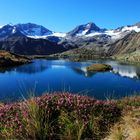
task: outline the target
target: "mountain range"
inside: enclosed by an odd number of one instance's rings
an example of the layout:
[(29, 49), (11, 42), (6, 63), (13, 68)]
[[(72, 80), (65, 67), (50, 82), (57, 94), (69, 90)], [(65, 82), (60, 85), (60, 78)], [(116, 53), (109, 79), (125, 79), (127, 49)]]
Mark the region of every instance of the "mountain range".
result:
[(94, 23), (91, 22), (86, 24), (77, 26), (76, 28), (71, 31), (67, 33), (57, 32), (52, 31), (46, 28), (41, 25), (33, 24), (35, 23), (17, 24), (15, 25), (9, 24), (2, 26), (0, 26), (0, 39), (3, 39), (11, 35), (17, 34), (32, 38), (39, 39), (45, 39), (51, 37), (65, 38), (76, 37), (84, 37), (86, 38), (96, 36), (105, 35), (109, 38), (113, 40), (119, 39), (132, 31), (139, 32), (140, 30), (140, 22), (133, 25), (129, 25), (117, 28), (118, 29), (110, 29), (110, 30), (103, 28), (103, 29), (98, 27), (95, 23)]
[(109, 56), (122, 54), (133, 53), (136, 51), (139, 51), (140, 29), (140, 22), (133, 25), (129, 25), (120, 27), (116, 29), (110, 29), (102, 28), (98, 27), (95, 23), (89, 22), (89, 23), (77, 26), (73, 30), (66, 33), (56, 32), (50, 30), (46, 28), (41, 25), (33, 24), (35, 23), (17, 24), (15, 25), (9, 24), (2, 26), (0, 26), (0, 49), (3, 50), (9, 51), (13, 53), (27, 55), (46, 55), (58, 53), (68, 51), (69, 53), (82, 52), (82, 56), (86, 52), (90, 51), (91, 55), (99, 55)]

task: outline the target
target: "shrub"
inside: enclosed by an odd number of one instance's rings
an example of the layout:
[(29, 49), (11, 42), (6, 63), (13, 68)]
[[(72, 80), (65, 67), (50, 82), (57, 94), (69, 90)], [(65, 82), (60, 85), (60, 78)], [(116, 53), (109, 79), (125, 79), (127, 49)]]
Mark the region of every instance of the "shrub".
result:
[(85, 96), (81, 96), (68, 93), (56, 93), (52, 94), (47, 94), (40, 97), (31, 98), (29, 100), (12, 104), (6, 105), (0, 108), (0, 137), (3, 138), (29, 139), (66, 139), (66, 135), (68, 139), (80, 139), (89, 138), (98, 140), (107, 135), (109, 128), (116, 122), (117, 122), (121, 115), (121, 110), (118, 106), (115, 101), (102, 101), (92, 98)]

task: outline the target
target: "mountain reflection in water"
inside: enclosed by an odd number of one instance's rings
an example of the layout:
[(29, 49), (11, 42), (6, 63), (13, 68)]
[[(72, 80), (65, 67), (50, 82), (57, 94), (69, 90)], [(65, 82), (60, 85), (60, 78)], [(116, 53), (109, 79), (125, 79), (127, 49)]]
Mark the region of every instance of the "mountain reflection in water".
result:
[(20, 66), (12, 68), (2, 69), (0, 69), (0, 72), (3, 73), (13, 71), (21, 73), (32, 74), (42, 72), (47, 70), (48, 69), (60, 69), (65, 68), (67, 67), (71, 69), (76, 73), (84, 76), (89, 78), (95, 75), (98, 72), (88, 72), (86, 68), (88, 66), (94, 63), (106, 63), (112, 66), (113, 68), (113, 73), (118, 75), (122, 77), (127, 77), (133, 79), (139, 79), (140, 77), (140, 67), (136, 67), (132, 65), (127, 65), (121, 64), (117, 62), (108, 60), (107, 61), (101, 60), (92, 61), (82, 62), (74, 62), (63, 60), (56, 60), (50, 61), (44, 60), (40, 59), (42, 60), (34, 60), (33, 63), (27, 64)]
[(133, 79), (140, 79), (140, 67), (137, 67), (133, 65), (128, 65), (122, 64), (115, 62), (117, 63), (109, 62), (111, 63), (107, 63), (109, 64), (113, 67), (113, 71), (112, 72), (121, 76), (122, 77), (127, 77)]

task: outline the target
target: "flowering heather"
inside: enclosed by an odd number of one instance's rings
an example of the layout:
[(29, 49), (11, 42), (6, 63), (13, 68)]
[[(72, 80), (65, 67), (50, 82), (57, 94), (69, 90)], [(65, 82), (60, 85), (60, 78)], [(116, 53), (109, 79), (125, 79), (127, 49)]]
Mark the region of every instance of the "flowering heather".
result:
[(109, 128), (117, 121), (121, 115), (121, 110), (114, 101), (101, 101), (87, 96), (83, 96), (66, 93), (55, 93), (51, 94), (47, 94), (40, 97), (35, 97), (30, 99), (26, 101), (5, 105), (0, 107), (0, 138), (27, 139), (71, 139), (84, 139), (86, 138), (98, 140), (105, 136), (108, 132)]

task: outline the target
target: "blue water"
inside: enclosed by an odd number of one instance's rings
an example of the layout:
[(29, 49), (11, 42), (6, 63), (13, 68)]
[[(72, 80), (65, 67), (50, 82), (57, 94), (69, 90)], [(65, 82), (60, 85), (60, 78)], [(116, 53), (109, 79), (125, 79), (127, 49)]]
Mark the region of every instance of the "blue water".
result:
[[(138, 66), (123, 64), (121, 64), (115, 61), (107, 60), (96, 60), (81, 62), (72, 62), (68, 60), (45, 60), (34, 60), (33, 63), (24, 65), (6, 70), (0, 71), (0, 100), (13, 101), (20, 99), (27, 98), (31, 91), (38, 96), (51, 91), (69, 91), (73, 93), (77, 93), (83, 95), (93, 96), (99, 99), (103, 99), (112, 97), (115, 98), (119, 98), (128, 95), (133, 94), (140, 93), (140, 67)], [(89, 73), (86, 71), (86, 67), (94, 63), (106, 63), (112, 65), (113, 71), (109, 72), (105, 72)]]

